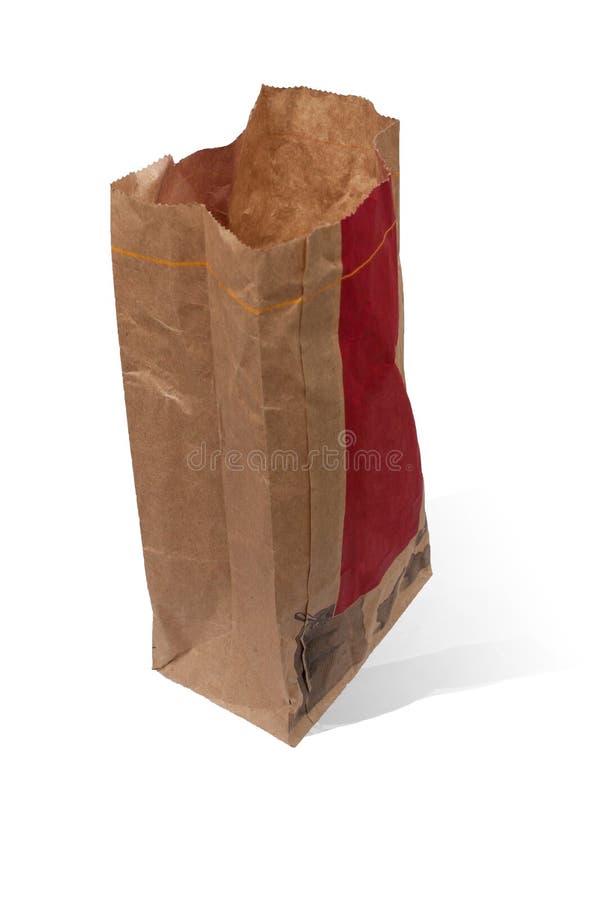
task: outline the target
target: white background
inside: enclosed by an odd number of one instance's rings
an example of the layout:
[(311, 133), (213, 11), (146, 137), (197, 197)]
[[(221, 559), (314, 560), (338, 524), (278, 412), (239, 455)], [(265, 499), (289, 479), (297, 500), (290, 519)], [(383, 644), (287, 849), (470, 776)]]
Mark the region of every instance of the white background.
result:
[[(284, 897), (529, 898), (598, 898), (598, 533), (597, 422), (599, 170), (597, 5), (583, 2), (320, 3), (317, 2), (14, 4), (3, 14), (2, 269), (2, 637), (2, 895), (9, 900), (48, 898)], [(170, 152), (176, 157), (231, 141), (242, 128), (262, 82), (358, 93), (401, 120), (401, 252), (405, 280), (407, 381), (423, 450), (435, 576), (316, 731), (295, 750), (150, 671), (150, 608), (145, 585), (122, 393), (109, 247), (109, 182)]]

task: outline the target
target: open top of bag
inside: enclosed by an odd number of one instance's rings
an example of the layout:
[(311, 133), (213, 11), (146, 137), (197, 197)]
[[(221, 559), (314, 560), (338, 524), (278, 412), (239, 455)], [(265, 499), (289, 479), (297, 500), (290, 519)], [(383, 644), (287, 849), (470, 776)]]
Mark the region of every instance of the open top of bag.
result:
[(144, 184), (143, 170), (115, 182), (114, 189), (133, 194), (150, 203), (167, 204), (203, 204), (217, 220), (248, 247), (260, 248), (306, 236), (319, 227), (337, 222), (353, 213), (379, 183), (396, 174), (392, 160), (396, 159), (398, 120), (378, 114), (372, 103), (360, 97), (339, 95), (305, 88), (276, 88), (263, 86), (245, 129), (234, 142), (225, 147), (201, 150), (175, 163), (170, 155), (160, 162), (161, 178), (155, 175)]

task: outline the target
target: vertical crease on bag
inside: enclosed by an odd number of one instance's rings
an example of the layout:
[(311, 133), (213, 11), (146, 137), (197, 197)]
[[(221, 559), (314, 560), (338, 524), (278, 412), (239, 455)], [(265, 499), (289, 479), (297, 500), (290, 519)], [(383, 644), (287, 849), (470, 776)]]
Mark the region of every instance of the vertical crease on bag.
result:
[[(310, 694), (310, 679), (307, 665), (306, 646), (304, 639), (304, 633), (309, 615), (310, 595), (310, 583), (312, 548), (312, 487), (310, 466), (307, 467), (308, 489), (308, 563), (306, 577), (306, 604), (304, 612), (304, 622), (300, 636), (301, 652), (300, 656), (302, 673), (306, 688), (306, 696), (303, 691), (304, 713), (309, 719), (308, 710), (308, 701)], [(308, 418), (306, 378), (302, 345), (302, 334), (303, 308), (302, 304), (298, 320), (298, 333), (299, 355), (303, 382), (306, 443), (306, 449), (308, 454), (310, 446)], [(302, 294), (304, 297), (304, 291), (306, 280), (306, 272), (308, 253), (308, 238), (305, 238), (303, 246), (304, 252), (302, 282)]]

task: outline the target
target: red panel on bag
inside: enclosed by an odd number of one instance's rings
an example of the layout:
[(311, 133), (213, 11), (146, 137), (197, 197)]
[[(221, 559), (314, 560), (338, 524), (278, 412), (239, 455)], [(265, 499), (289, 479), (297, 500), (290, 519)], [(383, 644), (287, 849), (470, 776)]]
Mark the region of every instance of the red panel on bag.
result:
[(362, 595), (376, 587), (391, 564), (417, 532), (423, 491), (420, 457), (413, 415), (402, 377), (395, 363), (399, 320), (397, 241), (392, 190), (389, 179), (377, 187), (355, 213), (341, 222), (343, 274), (340, 302), (339, 339), (343, 369), (346, 433), (342, 438), (346, 444), (346, 503), (343, 536), (340, 588), (335, 614), (343, 612)]

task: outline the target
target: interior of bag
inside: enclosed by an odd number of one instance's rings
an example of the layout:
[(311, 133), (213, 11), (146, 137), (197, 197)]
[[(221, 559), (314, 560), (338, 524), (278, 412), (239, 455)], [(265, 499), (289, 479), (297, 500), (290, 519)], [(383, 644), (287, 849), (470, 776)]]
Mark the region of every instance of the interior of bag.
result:
[(157, 200), (162, 204), (203, 203), (221, 224), (228, 228), (246, 245), (257, 248), (305, 236), (320, 226), (334, 223), (349, 215), (389, 173), (375, 145), (376, 136), (395, 120), (378, 114), (370, 101), (352, 96), (342, 96), (301, 88), (286, 89), (263, 87), (244, 131), (234, 142), (225, 147), (198, 151), (170, 167), (163, 178)]

